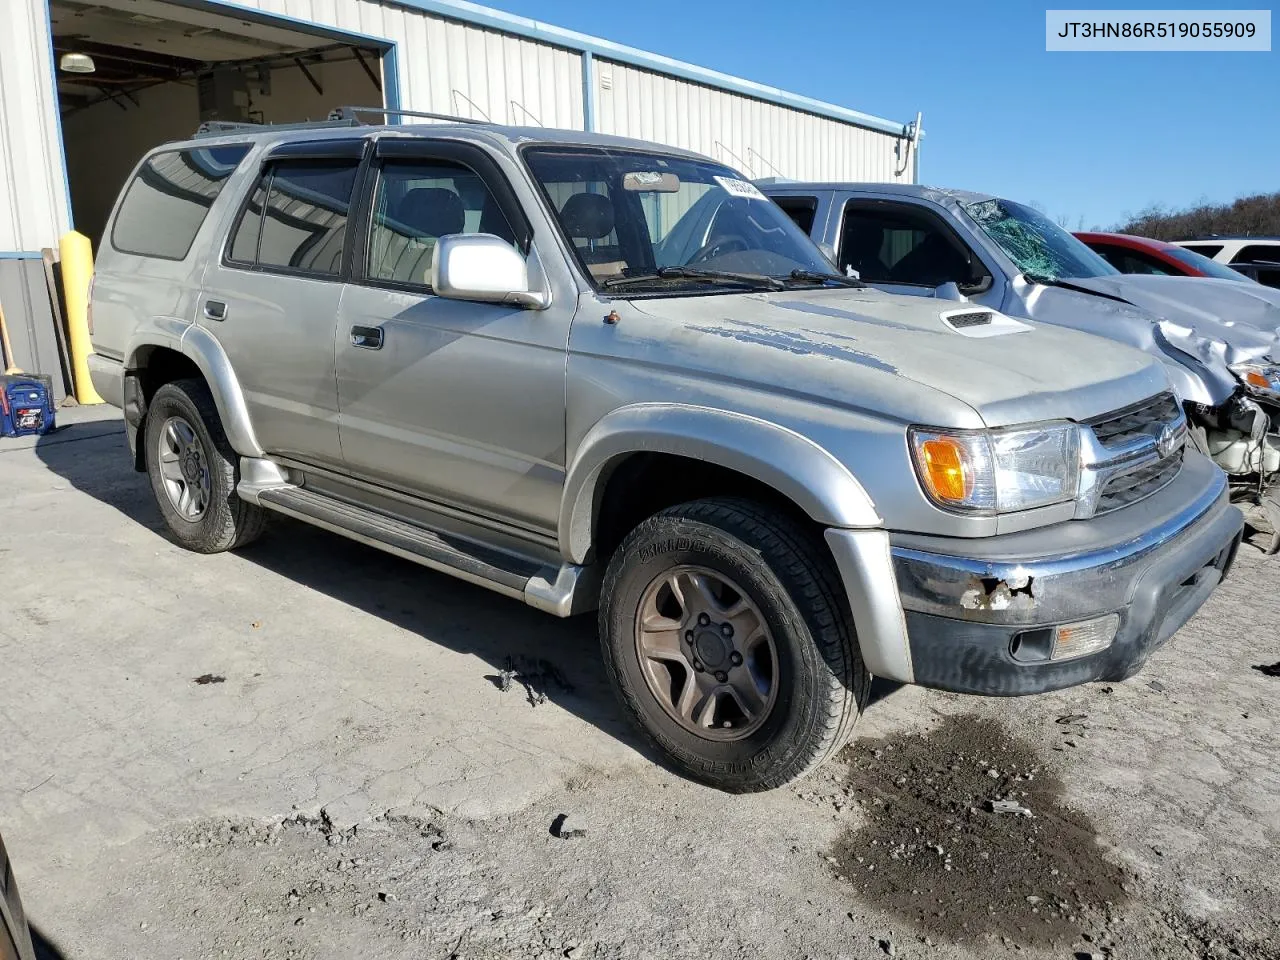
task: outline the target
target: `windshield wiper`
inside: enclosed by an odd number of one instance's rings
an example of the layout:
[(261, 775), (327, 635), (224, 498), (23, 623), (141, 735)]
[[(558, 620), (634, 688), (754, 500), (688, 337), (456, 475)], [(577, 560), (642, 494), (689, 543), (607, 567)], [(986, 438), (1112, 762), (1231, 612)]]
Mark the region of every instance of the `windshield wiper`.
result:
[(785, 279), (795, 282), (810, 282), (814, 283), (831, 282), (853, 288), (864, 288), (868, 285), (860, 280), (846, 275), (801, 269), (794, 269)]
[(602, 281), (601, 286), (609, 288), (651, 282), (657, 280), (686, 279), (709, 282), (724, 282), (735, 283), (758, 289), (781, 290), (786, 287), (780, 279), (760, 274), (708, 270), (683, 266), (668, 266), (659, 268), (651, 273), (610, 278)]
[(1024, 272), (1022, 276), (1030, 282), (1041, 285), (1057, 287), (1089, 295), (1111, 300), (1128, 305), (1134, 305), (1131, 301), (1119, 296), (1076, 284), (1064, 279), (1037, 274)]

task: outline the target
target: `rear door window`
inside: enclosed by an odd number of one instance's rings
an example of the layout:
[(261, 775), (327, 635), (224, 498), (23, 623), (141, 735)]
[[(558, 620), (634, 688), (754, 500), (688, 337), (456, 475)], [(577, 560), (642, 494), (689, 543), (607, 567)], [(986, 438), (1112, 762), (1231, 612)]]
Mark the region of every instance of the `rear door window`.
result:
[(128, 187), (111, 229), (111, 245), (121, 253), (179, 261), (185, 259), (209, 210), (228, 179), (250, 150), (247, 144), (173, 151), (156, 154), (145, 161)]
[(359, 163), (353, 159), (298, 159), (278, 161), (267, 168), (242, 213), (231, 242), (229, 260), (265, 269), (323, 277), (335, 277), (340, 274), (347, 237), (347, 224)]

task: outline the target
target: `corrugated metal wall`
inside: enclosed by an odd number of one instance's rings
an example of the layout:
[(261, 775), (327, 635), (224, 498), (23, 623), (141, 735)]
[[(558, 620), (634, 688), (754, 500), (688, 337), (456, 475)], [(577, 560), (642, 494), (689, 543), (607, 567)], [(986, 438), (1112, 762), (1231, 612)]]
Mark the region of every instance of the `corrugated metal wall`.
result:
[(58, 118), (58, 105), (53, 88), (49, 26), (45, 0), (0, 0), (0, 252), (39, 251), (42, 247), (53, 246), (69, 222)]
[(244, 6), (322, 25), (387, 39), (397, 43), (402, 108), (467, 116), (499, 123), (536, 125), (582, 129), (583, 121), (581, 55), (540, 43), (432, 16), (425, 13), (364, 0), (238, 0)]
[(912, 172), (904, 142), (893, 136), (603, 59), (593, 62), (598, 131), (666, 143), (706, 154), (756, 178), (775, 176), (806, 180), (854, 180), (911, 182)]
[[(592, 65), (597, 130), (693, 149), (725, 162), (752, 177), (782, 176), (804, 179), (910, 180), (912, 171), (905, 143), (892, 135), (596, 56)], [(238, 0), (237, 6), (396, 43), (400, 102), (404, 108), (465, 115), (499, 122), (582, 129), (585, 125), (582, 53), (487, 27), (465, 24), (424, 11), (367, 0)], [(46, 0), (0, 0), (0, 251), (35, 251), (54, 244), (70, 223), (54, 91)]]
[(68, 394), (70, 385), (64, 378), (57, 337), (42, 259), (0, 260), (0, 304), (4, 307), (6, 322), (14, 352), (13, 362), (24, 371), (52, 375), (55, 399), (59, 401)]

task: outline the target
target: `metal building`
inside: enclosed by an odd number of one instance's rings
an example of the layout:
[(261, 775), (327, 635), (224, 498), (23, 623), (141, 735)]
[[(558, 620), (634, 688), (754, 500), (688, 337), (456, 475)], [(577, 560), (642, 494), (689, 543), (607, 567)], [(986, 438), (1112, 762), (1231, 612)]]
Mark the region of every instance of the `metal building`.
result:
[(56, 350), (40, 253), (73, 226), (96, 243), (119, 187), (141, 154), (160, 142), (189, 136), (202, 119), (283, 122), (322, 118), (336, 105), (355, 104), (452, 114), (502, 123), (597, 130), (689, 148), (719, 159), (755, 178), (781, 176), (801, 179), (915, 181), (918, 166), (919, 122), (892, 122), (642, 51), (458, 0), (0, 0), (0, 303), (8, 313), (19, 361), (31, 369), (56, 370)]

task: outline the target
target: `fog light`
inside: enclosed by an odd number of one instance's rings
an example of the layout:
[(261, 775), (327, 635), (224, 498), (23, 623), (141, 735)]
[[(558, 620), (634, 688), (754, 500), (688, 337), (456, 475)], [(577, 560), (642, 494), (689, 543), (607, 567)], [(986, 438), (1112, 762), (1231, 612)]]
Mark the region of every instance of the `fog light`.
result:
[(1106, 648), (1112, 643), (1119, 625), (1119, 614), (1113, 613), (1101, 617), (1056, 627), (1050, 659), (1056, 661), (1076, 658), (1094, 653)]

